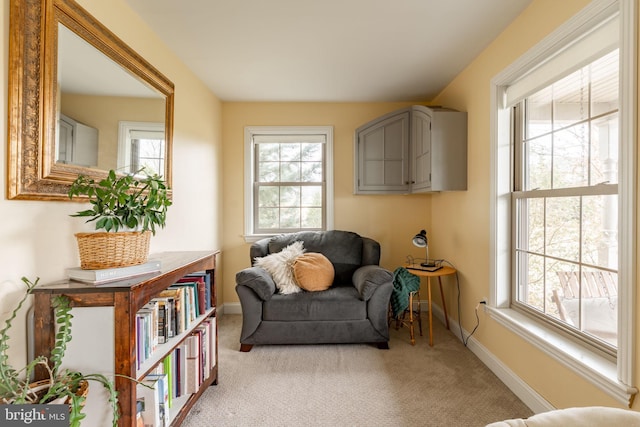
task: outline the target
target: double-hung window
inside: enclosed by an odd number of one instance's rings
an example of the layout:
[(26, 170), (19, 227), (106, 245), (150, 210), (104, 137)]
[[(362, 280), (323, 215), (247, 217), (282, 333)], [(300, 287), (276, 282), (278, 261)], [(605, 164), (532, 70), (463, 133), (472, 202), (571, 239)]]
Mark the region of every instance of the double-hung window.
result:
[(636, 17), (635, 2), (603, 0), (592, 3), (495, 77), (492, 81), (492, 137), (491, 274), (490, 313), (493, 318), (621, 402), (630, 402), (637, 390), (634, 386), (635, 290), (636, 118)]
[(247, 236), (260, 236), (299, 231), (326, 230), (330, 228), (332, 207), (332, 127), (246, 127), (245, 132), (246, 164), (245, 172), (246, 210), (245, 227)]
[(166, 149), (165, 136), (165, 123), (120, 121), (119, 128), (118, 170), (125, 173), (134, 173), (142, 171), (148, 174), (153, 174), (164, 175), (165, 171), (165, 153)]
[(580, 68), (527, 96), (512, 108), (514, 159), (514, 180), (512, 222), (515, 226), (512, 252), (514, 277), (512, 295), (512, 304), (580, 338), (613, 354), (617, 349), (618, 247), (618, 158), (619, 146), (618, 121), (618, 90), (619, 52), (617, 48), (604, 53)]

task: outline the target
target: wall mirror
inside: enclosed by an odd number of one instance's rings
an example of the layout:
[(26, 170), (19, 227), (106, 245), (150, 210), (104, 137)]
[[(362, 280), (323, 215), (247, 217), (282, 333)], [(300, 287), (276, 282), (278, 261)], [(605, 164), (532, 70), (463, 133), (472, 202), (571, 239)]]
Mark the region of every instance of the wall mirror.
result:
[(8, 172), (7, 197), (11, 199), (68, 200), (67, 193), (70, 184), (80, 173), (99, 178), (112, 168), (124, 174), (143, 169), (161, 174), (171, 188), (171, 168), (174, 85), (169, 80), (73, 0), (11, 0), (10, 13)]

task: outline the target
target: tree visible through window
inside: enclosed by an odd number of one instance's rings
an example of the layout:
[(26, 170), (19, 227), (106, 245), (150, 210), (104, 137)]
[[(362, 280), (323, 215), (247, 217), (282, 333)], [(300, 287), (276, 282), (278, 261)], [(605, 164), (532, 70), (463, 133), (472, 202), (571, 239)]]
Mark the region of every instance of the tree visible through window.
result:
[(157, 174), (161, 176), (165, 174), (165, 160), (166, 154), (165, 131), (165, 127), (164, 123), (120, 121), (119, 125), (118, 160), (118, 170), (127, 173), (134, 173), (143, 170), (148, 174)]
[(251, 197), (250, 204), (251, 218), (248, 225), (248, 234), (264, 235), (305, 230), (327, 230), (328, 199), (331, 189), (328, 177), (331, 166), (330, 152), (331, 136), (330, 128), (284, 128), (249, 128), (248, 147), (251, 153), (250, 167)]
[(618, 156), (619, 148), (618, 125), (619, 55), (616, 49), (526, 97), (513, 108), (515, 148), (515, 170), (513, 200), (513, 210), (515, 229), (514, 255), (515, 287), (512, 297), (513, 304), (542, 317), (571, 333), (612, 351), (617, 347), (618, 229)]

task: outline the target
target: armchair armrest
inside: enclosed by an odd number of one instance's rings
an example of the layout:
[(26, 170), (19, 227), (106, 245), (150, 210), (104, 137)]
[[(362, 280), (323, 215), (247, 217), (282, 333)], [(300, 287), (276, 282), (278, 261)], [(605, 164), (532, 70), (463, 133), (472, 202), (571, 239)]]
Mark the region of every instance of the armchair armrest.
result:
[(258, 267), (250, 267), (241, 271), (236, 274), (236, 284), (239, 286), (245, 286), (251, 289), (256, 293), (258, 297), (264, 301), (269, 301), (276, 291), (276, 287), (272, 277), (266, 270)]
[(378, 287), (387, 283), (391, 284), (393, 280), (393, 274), (389, 271), (377, 265), (366, 265), (357, 269), (353, 276), (353, 284), (359, 292), (361, 300), (368, 301), (374, 293)]

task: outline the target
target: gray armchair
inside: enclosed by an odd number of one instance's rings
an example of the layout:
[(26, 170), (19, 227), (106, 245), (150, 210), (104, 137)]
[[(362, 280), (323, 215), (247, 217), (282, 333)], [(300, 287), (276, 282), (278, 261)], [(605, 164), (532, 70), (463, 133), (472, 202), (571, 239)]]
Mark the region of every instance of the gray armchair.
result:
[(378, 266), (380, 257), (380, 246), (378, 242), (352, 232), (333, 230), (321, 232), (303, 232), (284, 234), (255, 242), (250, 249), (250, 255), (253, 266), (255, 258), (278, 252), (296, 241), (302, 241), (306, 252), (322, 253), (333, 265), (335, 273), (333, 284), (329, 289), (315, 292), (302, 292), (284, 295), (277, 292), (274, 280), (266, 270), (254, 266), (243, 270), (236, 274), (236, 291), (241, 302), (243, 322), (240, 340), (242, 351), (250, 351), (253, 345), (270, 344), (370, 343), (374, 343), (380, 348), (388, 348), (389, 336), (387, 318), (389, 301), (393, 286), (393, 273)]

